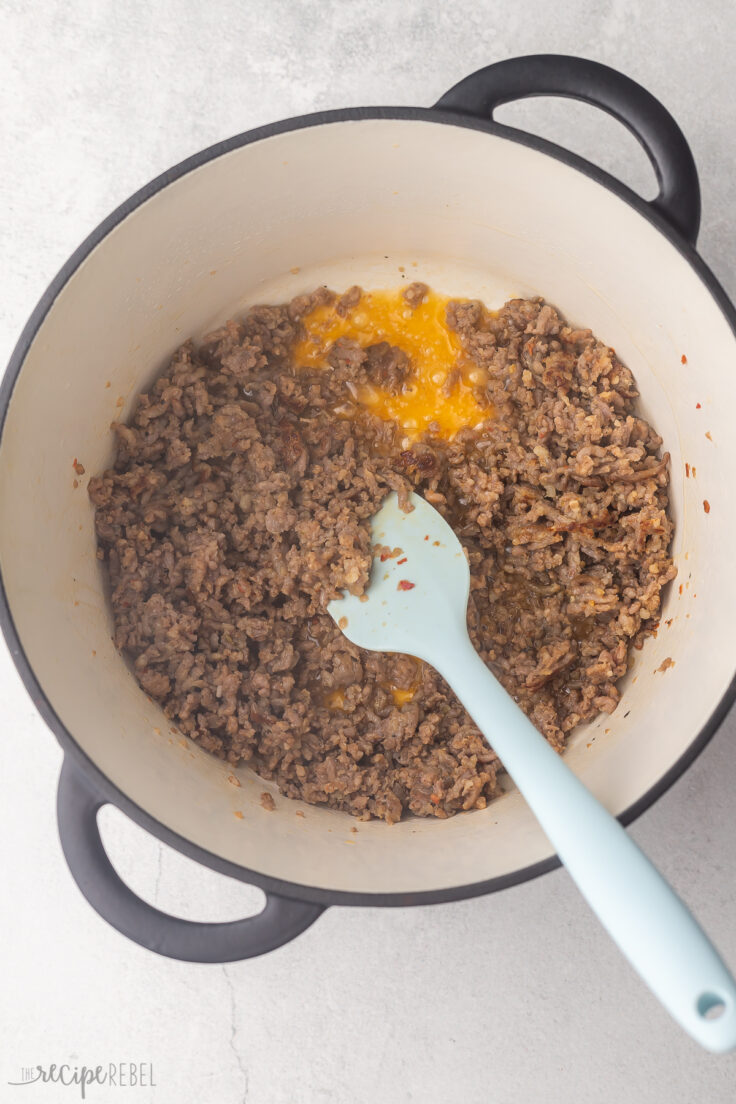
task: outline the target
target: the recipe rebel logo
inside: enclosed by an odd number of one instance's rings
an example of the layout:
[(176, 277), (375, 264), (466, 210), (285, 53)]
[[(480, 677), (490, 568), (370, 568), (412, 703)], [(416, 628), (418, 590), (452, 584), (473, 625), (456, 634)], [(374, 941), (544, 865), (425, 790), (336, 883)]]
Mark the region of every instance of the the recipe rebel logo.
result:
[[(77, 1089), (81, 1100), (87, 1100), (87, 1090), (95, 1086), (103, 1086), (117, 1088), (145, 1088), (156, 1087), (153, 1064), (149, 1062), (139, 1062), (121, 1061), (92, 1066), (82, 1065), (72, 1065), (68, 1063), (26, 1066), (21, 1067), (19, 1078), (7, 1082), (9, 1086), (20, 1087), (40, 1083)], [(58, 1100), (58, 1096), (54, 1094), (53, 1099)]]

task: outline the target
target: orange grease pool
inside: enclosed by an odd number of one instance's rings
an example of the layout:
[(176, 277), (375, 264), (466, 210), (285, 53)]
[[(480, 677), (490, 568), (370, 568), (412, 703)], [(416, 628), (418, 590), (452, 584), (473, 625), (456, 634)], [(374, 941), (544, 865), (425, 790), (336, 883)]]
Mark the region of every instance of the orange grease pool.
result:
[[(382, 419), (396, 421), (413, 440), (429, 430), (447, 439), (452, 438), (461, 428), (479, 425), (493, 414), (491, 407), (478, 401), (472, 389), (486, 378), (484, 370), (468, 359), (457, 335), (446, 324), (446, 307), (451, 298), (429, 291), (421, 305), (412, 310), (404, 300), (401, 289), (365, 292), (358, 304), (343, 317), (337, 314), (333, 304), (319, 306), (302, 320), (307, 334), (294, 348), (296, 363), (303, 366), (326, 367), (329, 348), (340, 337), (349, 337), (364, 347), (383, 341), (399, 347), (409, 356), (413, 372), (400, 394), (394, 395), (373, 386), (361, 386), (357, 400)], [(448, 386), (448, 376), (456, 370), (460, 377)]]

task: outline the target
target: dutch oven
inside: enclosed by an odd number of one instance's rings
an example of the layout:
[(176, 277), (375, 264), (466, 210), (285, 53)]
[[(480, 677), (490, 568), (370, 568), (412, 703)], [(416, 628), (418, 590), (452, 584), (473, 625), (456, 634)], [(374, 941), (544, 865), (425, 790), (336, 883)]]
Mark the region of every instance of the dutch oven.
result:
[[(543, 295), (574, 323), (589, 326), (632, 369), (641, 392), (641, 411), (659, 430), (671, 455), (675, 580), (666, 593), (659, 632), (637, 654), (616, 712), (575, 730), (566, 753), (569, 764), (606, 806), (627, 825), (658, 798), (700, 753), (733, 702), (736, 650), (731, 479), (736, 468), (732, 413), (736, 406), (736, 313), (695, 248), (701, 206), (695, 164), (681, 130), (662, 105), (634, 81), (605, 66), (577, 58), (545, 55), (506, 60), (464, 78), (431, 108), (356, 108), (316, 113), (251, 130), (194, 155), (148, 184), (110, 215), (71, 256), (42, 298), (20, 337), (0, 390), (0, 617), (9, 648), (27, 688), (65, 752), (57, 799), (62, 850), (81, 890), (101, 916), (129, 938), (164, 955), (195, 961), (227, 961), (258, 955), (294, 938), (331, 905), (402, 906), (448, 901), (496, 891), (553, 869), (558, 861), (521, 797), (512, 787), (486, 809), (443, 820), (410, 818), (394, 826), (373, 820), (350, 837), (347, 814), (297, 803), (277, 797), (274, 812), (259, 804), (266, 783), (241, 768), (239, 789), (227, 782), (230, 767), (172, 732), (158, 705), (146, 698), (115, 648), (86, 482), (112, 462), (111, 420), (125, 416), (177, 347), (258, 301), (280, 302), (325, 282), (333, 288), (396, 286), (399, 266), (443, 292), (498, 304), (510, 296)], [(162, 841), (217, 871), (261, 887), (267, 896), (264, 912), (236, 923), (194, 923), (166, 915), (139, 899), (118, 877), (102, 847), (96, 813), (110, 802)], [(499, 104), (533, 95), (569, 96), (595, 105), (619, 119), (642, 143), (657, 173), (660, 195), (648, 203), (600, 169), (548, 142), (492, 121)]]

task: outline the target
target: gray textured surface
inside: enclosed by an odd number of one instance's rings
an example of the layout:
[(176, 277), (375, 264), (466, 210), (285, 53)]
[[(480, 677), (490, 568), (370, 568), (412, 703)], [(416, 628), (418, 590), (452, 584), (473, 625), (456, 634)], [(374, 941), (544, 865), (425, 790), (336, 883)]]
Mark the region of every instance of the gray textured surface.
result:
[[(63, 864), (54, 824), (54, 789), (61, 756), (0, 646), (2, 894), (0, 1100), (55, 1101), (78, 1098), (75, 1089), (7, 1087), (25, 1064), (61, 1062), (153, 1061), (156, 1090), (89, 1090), (89, 1100), (265, 1104), (402, 1104), (422, 1100), (562, 1104), (731, 1102), (736, 1096), (736, 1057), (712, 1059), (679, 1033), (609, 945), (562, 871), (494, 897), (422, 910), (331, 910), (300, 940), (264, 959), (222, 969), (177, 964), (136, 949), (97, 919), (74, 888)], [(0, 12), (3, 151), (0, 173), (4, 267), (0, 317), (2, 362), (50, 277), (94, 224), (143, 182), (189, 153), (232, 133), (291, 114), (354, 103), (429, 104), (466, 72), (501, 57), (536, 51), (579, 53), (615, 64), (646, 85), (671, 108), (692, 143), (703, 183), (704, 219), (700, 248), (732, 295), (736, 295), (736, 215), (733, 211), (736, 110), (731, 81), (736, 15), (727, 0), (709, 4), (610, 2), (439, 4), (422, 0), (355, 2), (188, 3), (97, 0), (24, 4), (5, 0)], [(634, 835), (694, 908), (731, 963), (736, 965), (736, 718), (732, 715), (695, 766), (633, 829)], [(162, 907), (199, 919), (236, 917), (256, 906), (260, 894), (196, 868), (108, 809), (102, 818), (111, 855), (133, 886)], [(628, 134), (587, 107), (527, 102), (502, 113), (574, 147), (651, 195), (652, 175)]]

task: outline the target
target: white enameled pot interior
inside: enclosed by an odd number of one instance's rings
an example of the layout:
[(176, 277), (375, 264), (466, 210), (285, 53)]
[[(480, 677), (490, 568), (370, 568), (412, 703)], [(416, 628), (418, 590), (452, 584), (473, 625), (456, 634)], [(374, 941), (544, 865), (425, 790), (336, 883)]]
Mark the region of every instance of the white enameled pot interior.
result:
[[(443, 821), (408, 819), (393, 827), (371, 821), (352, 834), (349, 816), (287, 800), (246, 769), (237, 771), (241, 787), (228, 782), (229, 768), (174, 732), (159, 708), (145, 697), (114, 647), (86, 484), (112, 459), (110, 421), (129, 415), (137, 392), (150, 383), (177, 345), (258, 301), (281, 301), (317, 285), (393, 286), (417, 277), (448, 294), (479, 297), (494, 307), (510, 296), (542, 294), (575, 323), (590, 326), (634, 371), (642, 394), (641, 409), (661, 433), (671, 454), (677, 580), (668, 592), (658, 634), (637, 655), (618, 709), (574, 733), (567, 761), (612, 812), (620, 813), (653, 787), (694, 741), (728, 686), (736, 667), (731, 481), (736, 449), (730, 423), (736, 403), (735, 336), (705, 285), (672, 244), (628, 204), (588, 177), (549, 156), (502, 137), (423, 119), (336, 121), (273, 136), (220, 156), (166, 186), (125, 218), (89, 255), (59, 294), (34, 338), (14, 390), (0, 447), (0, 563), (13, 618), (26, 655), (49, 702), (76, 742), (121, 791), (165, 826), (217, 856), (272, 877), (330, 890), (375, 893), (437, 891), (507, 875), (550, 856), (550, 846), (517, 792), (511, 790), (485, 810)], [(265, 811), (258, 800), (265, 789), (275, 793), (276, 810)], [(80, 479), (71, 466), (76, 457), (87, 471)], [(676, 666), (657, 671), (668, 657)]]

